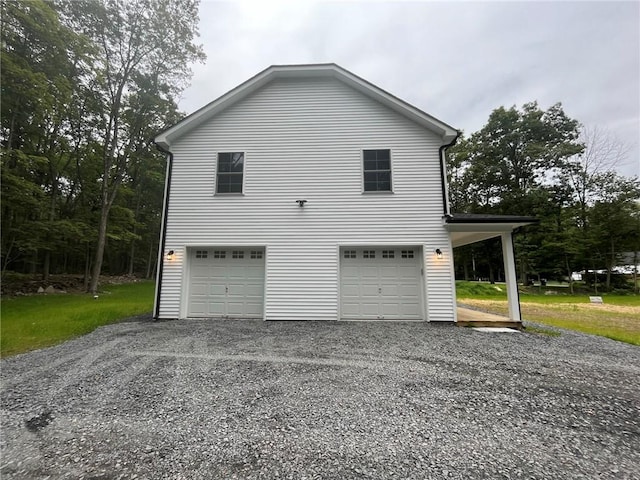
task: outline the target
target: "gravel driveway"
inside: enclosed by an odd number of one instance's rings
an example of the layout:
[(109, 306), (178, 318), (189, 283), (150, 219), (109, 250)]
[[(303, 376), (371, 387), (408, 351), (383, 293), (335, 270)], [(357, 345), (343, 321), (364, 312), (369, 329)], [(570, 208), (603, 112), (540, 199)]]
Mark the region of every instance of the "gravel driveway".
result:
[(168, 479), (245, 478), (337, 479), (354, 478), (401, 479), (452, 478), (461, 479), (640, 478), (640, 348), (611, 340), (563, 331), (561, 337), (530, 333), (485, 333), (463, 328), (419, 323), (338, 323), (187, 320), (166, 322), (133, 321), (101, 328), (91, 334), (59, 346), (2, 360), (2, 478)]

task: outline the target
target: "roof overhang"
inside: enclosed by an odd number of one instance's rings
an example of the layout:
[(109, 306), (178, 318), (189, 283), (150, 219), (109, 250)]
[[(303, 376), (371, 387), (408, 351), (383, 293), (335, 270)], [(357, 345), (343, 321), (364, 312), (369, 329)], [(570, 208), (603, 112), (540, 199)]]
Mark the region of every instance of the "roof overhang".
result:
[(524, 226), (538, 223), (540, 221), (534, 217), (503, 215), (463, 214), (453, 214), (444, 216), (444, 225), (446, 230), (450, 232), (450, 236), (453, 248), (462, 246), (496, 237), (500, 236), (504, 233), (511, 233), (516, 229)]
[(448, 144), (457, 137), (458, 131), (452, 127), (357, 76), (335, 64), (314, 64), (310, 65), (281, 65), (271, 66), (227, 93), (200, 109), (196, 111), (179, 122), (156, 136), (154, 142), (164, 149), (169, 149), (172, 143), (183, 135), (192, 130), (240, 100), (250, 95), (270, 82), (277, 79), (294, 79), (328, 77), (335, 78), (358, 91), (395, 111), (441, 137), (444, 145)]

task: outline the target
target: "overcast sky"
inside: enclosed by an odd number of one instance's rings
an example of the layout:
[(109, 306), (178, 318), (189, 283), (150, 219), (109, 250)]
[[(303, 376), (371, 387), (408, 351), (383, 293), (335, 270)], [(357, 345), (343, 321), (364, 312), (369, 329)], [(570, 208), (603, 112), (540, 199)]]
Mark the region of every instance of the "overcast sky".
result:
[(640, 175), (640, 2), (443, 2), (411, 1), (326, 2), (265, 0), (225, 2), (200, 0), (200, 40), (207, 55), (206, 64), (196, 65), (191, 85), (184, 93), (178, 106), (189, 114), (273, 64), (335, 63), (469, 135), (484, 126), (492, 110), (500, 106), (520, 106), (536, 99), (543, 109), (561, 101), (566, 114), (587, 126), (597, 126), (626, 144), (629, 149), (626, 163), (617, 168), (624, 175)]

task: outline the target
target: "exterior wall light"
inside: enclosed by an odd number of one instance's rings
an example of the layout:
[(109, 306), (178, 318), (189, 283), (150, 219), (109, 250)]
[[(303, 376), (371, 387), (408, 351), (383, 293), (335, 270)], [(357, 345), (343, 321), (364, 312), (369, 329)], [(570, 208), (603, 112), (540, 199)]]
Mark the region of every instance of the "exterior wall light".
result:
[(296, 201), (299, 205), (300, 208), (304, 207), (304, 204), (307, 203), (307, 200), (301, 199), (300, 200), (296, 200)]
[(166, 257), (168, 261), (172, 261), (174, 258), (174, 250), (169, 250)]
[(438, 259), (442, 259), (443, 257), (443, 253), (438, 247), (435, 251), (436, 256)]

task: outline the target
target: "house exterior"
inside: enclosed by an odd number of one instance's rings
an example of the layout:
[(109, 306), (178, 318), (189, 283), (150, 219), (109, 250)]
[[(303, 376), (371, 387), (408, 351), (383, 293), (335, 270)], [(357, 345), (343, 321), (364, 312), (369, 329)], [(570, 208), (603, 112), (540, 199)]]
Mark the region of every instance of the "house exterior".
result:
[[(254, 318), (269, 320), (398, 320), (452, 322), (456, 320), (455, 290), (452, 248), (454, 236), (468, 235), (463, 226), (477, 227), (448, 214), (443, 150), (457, 138), (457, 130), (334, 64), (272, 66), (155, 137), (155, 143), (168, 154), (168, 169), (154, 317), (165, 319), (197, 317)], [(492, 236), (510, 233), (514, 225), (491, 231)]]

